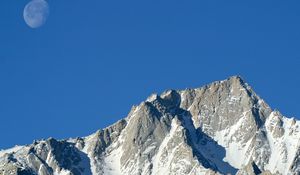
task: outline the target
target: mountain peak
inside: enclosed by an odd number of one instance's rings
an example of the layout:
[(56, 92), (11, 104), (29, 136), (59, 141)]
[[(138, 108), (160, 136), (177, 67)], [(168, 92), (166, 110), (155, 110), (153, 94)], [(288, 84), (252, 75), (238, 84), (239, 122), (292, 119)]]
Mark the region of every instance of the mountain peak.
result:
[(246, 88), (250, 88), (246, 82), (241, 76), (237, 75), (236, 76), (232, 76), (228, 78), (228, 80), (231, 84)]
[(232, 75), (234, 76), (230, 76), (228, 79), (228, 80), (239, 81), (242, 83), (243, 81), (244, 83), (244, 78), (243, 80), (242, 76), (238, 75)]
[(94, 175), (98, 174), (109, 175), (142, 175), (161, 174), (165, 175), (186, 174), (194, 175), (215, 174), (277, 174), (300, 174), (299, 154), (300, 122), (294, 119), (289, 119), (283, 116), (280, 112), (272, 110), (250, 87), (240, 76), (232, 76), (225, 80), (215, 82), (199, 88), (182, 90), (168, 90), (159, 95), (153, 94), (147, 100), (132, 108), (127, 118), (121, 120), (87, 137), (63, 140), (56, 140), (52, 138), (45, 141), (38, 141), (33, 144), (14, 148), (0, 152), (0, 175), (25, 173), (29, 174), (50, 175), (60, 174), (79, 175)]

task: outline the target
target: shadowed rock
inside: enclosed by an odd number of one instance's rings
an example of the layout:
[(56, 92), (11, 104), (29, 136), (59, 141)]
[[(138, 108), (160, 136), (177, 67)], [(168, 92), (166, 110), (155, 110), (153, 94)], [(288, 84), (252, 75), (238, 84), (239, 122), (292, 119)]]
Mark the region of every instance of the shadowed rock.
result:
[(9, 150), (0, 151), (0, 175), (13, 174), (28, 174), (51, 175), (61, 174), (76, 175), (117, 175), (121, 174), (128, 175), (178, 175), (187, 174), (191, 175), (222, 174), (254, 175), (259, 174), (300, 174), (300, 153), (299, 149), (300, 129), (300, 122), (294, 119), (288, 119), (277, 111), (273, 111), (253, 90), (240, 76), (234, 76), (222, 81), (217, 81), (199, 88), (182, 90), (168, 90), (159, 95), (155, 94), (150, 96), (147, 100), (132, 108), (127, 117), (106, 128), (102, 129), (87, 137), (63, 140), (49, 139), (35, 142), (26, 146), (19, 146)]

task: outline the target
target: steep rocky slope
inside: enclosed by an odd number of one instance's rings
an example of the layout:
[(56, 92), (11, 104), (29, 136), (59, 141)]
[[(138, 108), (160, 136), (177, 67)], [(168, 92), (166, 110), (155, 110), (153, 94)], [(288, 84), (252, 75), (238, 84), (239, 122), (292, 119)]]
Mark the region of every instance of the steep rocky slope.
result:
[(273, 111), (238, 75), (222, 81), (218, 81), (197, 89), (189, 89), (177, 91), (169, 90), (159, 95), (154, 94), (137, 106), (133, 107), (127, 117), (106, 128), (100, 130), (89, 136), (81, 138), (62, 140), (49, 139), (40, 141), (36, 141), (32, 144), (24, 146), (18, 146), (8, 150), (0, 151), (0, 175), (13, 174), (65, 175), (69, 174), (81, 175), (117, 175), (121, 174), (132, 175), (187, 174), (191, 175), (212, 174), (236, 174), (241, 175), (264, 174), (300, 174), (300, 122), (294, 119), (285, 118), (279, 111)]

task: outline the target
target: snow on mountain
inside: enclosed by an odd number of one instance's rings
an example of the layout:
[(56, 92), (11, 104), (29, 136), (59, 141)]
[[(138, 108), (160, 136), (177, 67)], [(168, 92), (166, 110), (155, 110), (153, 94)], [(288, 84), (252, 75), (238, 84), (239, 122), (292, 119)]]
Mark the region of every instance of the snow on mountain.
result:
[(200, 88), (175, 91), (171, 90), (166, 91), (160, 95), (153, 94), (145, 101), (138, 105), (133, 107), (127, 117), (106, 128), (102, 129), (87, 137), (63, 140), (58, 140), (51, 138), (46, 140), (36, 141), (32, 144), (23, 146), (17, 146), (11, 149), (0, 151), (0, 175), (14, 174), (65, 175), (152, 175), (168, 175), (235, 174), (241, 175), (264, 174), (284, 174), (289, 175), (300, 174), (300, 121), (285, 117), (277, 111), (273, 111), (253, 90), (245, 81), (238, 76), (234, 76), (222, 81), (214, 82)]

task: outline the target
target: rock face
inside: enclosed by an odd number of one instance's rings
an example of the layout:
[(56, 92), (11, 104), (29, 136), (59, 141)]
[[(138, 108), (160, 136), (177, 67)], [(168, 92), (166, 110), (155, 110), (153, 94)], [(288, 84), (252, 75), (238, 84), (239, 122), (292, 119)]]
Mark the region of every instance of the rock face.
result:
[(51, 138), (47, 140), (37, 141), (30, 145), (24, 146), (18, 146), (8, 150), (0, 151), (0, 175), (16, 174), (61, 175), (150, 175), (177, 175), (236, 174), (241, 175), (272, 174), (284, 174), (289, 175), (300, 174), (300, 122), (294, 119), (285, 118), (279, 111), (273, 111), (238, 75), (222, 81), (215, 82), (200, 88), (176, 91), (169, 90), (159, 95), (152, 95), (138, 106), (134, 106), (126, 118), (121, 120), (110, 126), (84, 138), (57, 140)]

